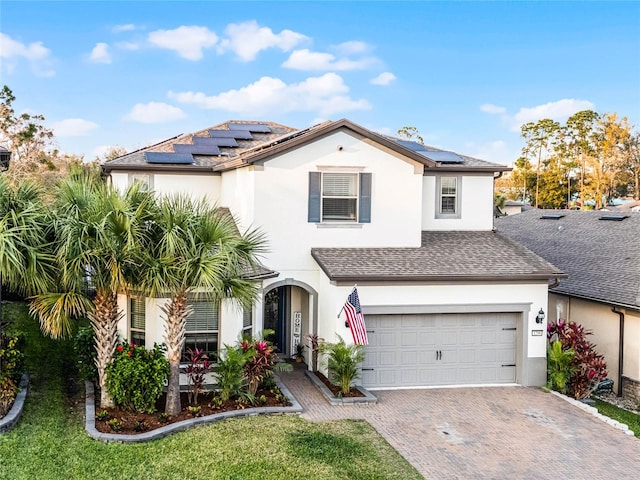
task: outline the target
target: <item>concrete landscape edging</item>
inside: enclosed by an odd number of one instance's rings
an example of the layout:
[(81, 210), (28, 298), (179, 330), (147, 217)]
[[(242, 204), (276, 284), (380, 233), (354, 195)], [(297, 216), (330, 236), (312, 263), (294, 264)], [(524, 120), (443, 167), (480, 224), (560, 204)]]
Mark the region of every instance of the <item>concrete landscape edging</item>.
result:
[(596, 408), (576, 399), (571, 398), (556, 391), (551, 390), (549, 392), (592, 415), (602, 421), (622, 431), (626, 434), (632, 436), (636, 435), (633, 431), (629, 429), (628, 425), (622, 423), (598, 412)]
[(137, 434), (100, 433), (95, 426), (95, 391), (93, 382), (85, 382), (86, 394), (86, 400), (85, 429), (90, 437), (107, 443), (111, 442), (124, 443), (139, 443), (157, 440), (171, 434), (199, 426), (214, 423), (229, 418), (270, 414), (299, 414), (304, 410), (284, 384), (275, 376), (276, 384), (284, 396), (289, 398), (291, 406), (285, 407), (258, 407), (231, 411), (185, 420), (164, 426), (150, 431)]
[(367, 390), (360, 386), (356, 386), (354, 387), (364, 395), (363, 397), (336, 397), (322, 381), (318, 377), (314, 372), (305, 369), (305, 374), (320, 391), (326, 400), (332, 405), (368, 404), (376, 404), (378, 399)]
[(21, 416), (27, 396), (29, 384), (29, 375), (26, 373), (22, 375), (19, 385), (20, 390), (15, 398), (13, 406), (9, 411), (0, 421), (0, 434), (10, 431), (17, 423)]

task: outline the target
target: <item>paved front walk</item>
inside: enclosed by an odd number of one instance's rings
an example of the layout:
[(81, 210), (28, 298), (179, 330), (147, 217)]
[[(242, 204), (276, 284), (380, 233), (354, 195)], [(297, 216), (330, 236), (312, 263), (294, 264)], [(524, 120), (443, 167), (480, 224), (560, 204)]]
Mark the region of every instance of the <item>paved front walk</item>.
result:
[(292, 373), (281, 373), (280, 377), (303, 407), (303, 418), (313, 421), (348, 419), (365, 419), (422, 474), (429, 479), (610, 479), (640, 478), (640, 440), (626, 434), (559, 398), (535, 388), (510, 387), (379, 391), (372, 392), (379, 398), (376, 405), (330, 406), (299, 368)]

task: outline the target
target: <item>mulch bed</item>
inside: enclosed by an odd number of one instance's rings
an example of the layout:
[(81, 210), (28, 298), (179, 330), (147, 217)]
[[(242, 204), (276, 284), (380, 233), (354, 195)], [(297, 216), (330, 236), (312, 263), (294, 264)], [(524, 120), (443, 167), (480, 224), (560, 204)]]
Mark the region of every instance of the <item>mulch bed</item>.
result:
[[(167, 425), (196, 417), (201, 417), (225, 412), (257, 407), (290, 406), (291, 404), (286, 397), (276, 399), (276, 394), (270, 390), (263, 389), (256, 392), (256, 405), (239, 403), (234, 400), (225, 401), (221, 406), (212, 407), (211, 402), (214, 393), (210, 392), (201, 393), (198, 397), (198, 404), (200, 411), (192, 414), (189, 410), (188, 396), (186, 392), (181, 392), (181, 400), (182, 410), (178, 415), (166, 417), (162, 415), (165, 407), (166, 395), (162, 395), (156, 403), (157, 412), (152, 414), (131, 412), (118, 408), (104, 408), (96, 407), (96, 416), (95, 425), (97, 430), (104, 433), (133, 434), (140, 433), (156, 429)], [(117, 419), (121, 429), (115, 431), (109, 423), (112, 419)], [(98, 420), (98, 414), (103, 411), (108, 411), (108, 417), (103, 420)], [(266, 398), (266, 402), (258, 402), (262, 394)]]
[(315, 372), (316, 376), (328, 387), (335, 397), (343, 397), (341, 398), (350, 397), (364, 397), (366, 396), (355, 387), (351, 387), (350, 392), (347, 394), (342, 393), (341, 387), (336, 385), (332, 384), (326, 376), (319, 372)]

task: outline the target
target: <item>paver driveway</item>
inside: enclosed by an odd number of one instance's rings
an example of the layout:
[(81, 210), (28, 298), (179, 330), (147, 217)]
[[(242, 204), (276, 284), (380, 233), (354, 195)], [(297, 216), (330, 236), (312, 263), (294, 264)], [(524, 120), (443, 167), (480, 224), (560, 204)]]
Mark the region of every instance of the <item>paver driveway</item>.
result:
[(628, 435), (561, 399), (536, 388), (511, 387), (377, 391), (378, 405), (330, 406), (300, 369), (296, 369), (293, 373), (281, 374), (281, 378), (304, 408), (303, 418), (314, 421), (345, 419), (365, 419), (427, 479), (616, 479), (640, 479), (640, 440)]

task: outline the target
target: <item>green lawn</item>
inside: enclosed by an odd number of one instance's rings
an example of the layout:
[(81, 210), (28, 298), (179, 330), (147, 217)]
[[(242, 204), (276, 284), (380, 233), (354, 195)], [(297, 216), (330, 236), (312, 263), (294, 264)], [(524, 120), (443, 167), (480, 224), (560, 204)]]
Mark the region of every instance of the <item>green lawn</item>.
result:
[(83, 403), (74, 404), (69, 395), (68, 372), (73, 371), (73, 353), (71, 342), (55, 341), (42, 337), (35, 321), (28, 318), (23, 304), (5, 305), (5, 314), (18, 317), (19, 329), (27, 334), (27, 367), (31, 374), (32, 386), (23, 415), (16, 429), (0, 437), (0, 479), (92, 479), (271, 479), (417, 479), (422, 478), (368, 423), (360, 421), (346, 421), (326, 423), (310, 423), (296, 416), (264, 416), (230, 420), (182, 432), (151, 443), (130, 445), (102, 443), (89, 438), (83, 428)]
[(640, 438), (640, 415), (634, 413), (623, 409), (603, 401), (596, 399), (595, 407), (597, 408), (598, 412), (628, 426), (630, 430), (632, 430), (637, 438)]

